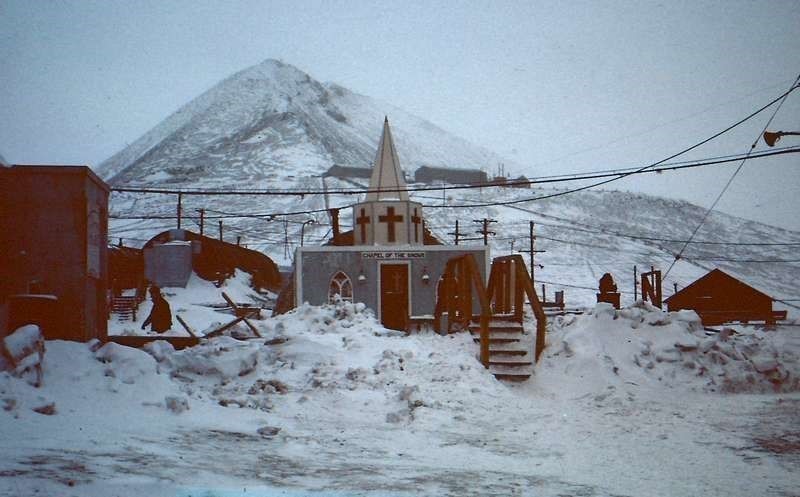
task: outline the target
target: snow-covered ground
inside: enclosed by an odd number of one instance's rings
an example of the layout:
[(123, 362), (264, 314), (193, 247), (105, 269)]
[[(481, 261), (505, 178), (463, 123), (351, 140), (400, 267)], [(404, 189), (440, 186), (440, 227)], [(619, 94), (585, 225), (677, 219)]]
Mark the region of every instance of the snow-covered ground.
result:
[[(219, 312), (218, 309), (229, 307), (222, 295), (223, 291), (237, 304), (246, 303), (257, 306), (265, 297), (254, 290), (250, 286), (251, 275), (236, 268), (232, 277), (227, 279), (218, 287), (211, 283), (202, 279), (193, 271), (185, 288), (179, 287), (162, 288), (162, 294), (169, 303), (173, 319), (173, 327), (163, 335), (167, 336), (188, 336), (188, 332), (179, 323), (176, 316), (180, 316), (191, 328), (195, 334), (201, 336), (233, 320), (232, 314)], [(148, 328), (142, 331), (141, 326), (152, 309), (152, 301), (148, 298), (140, 304), (135, 321), (122, 320), (114, 314), (108, 324), (108, 335), (158, 335)], [(270, 304), (276, 296), (270, 294)]]
[[(590, 314), (551, 319), (545, 352), (530, 381), (519, 384), (500, 383), (476, 361), (477, 347), (467, 334), (441, 336), (428, 332), (409, 336), (383, 328), (360, 303), (319, 307), (303, 306), (284, 316), (255, 322), (265, 338), (243, 341), (221, 336), (180, 352), (163, 343), (139, 350), (112, 344), (48, 341), (43, 387), (39, 388), (0, 372), (0, 495), (130, 496), (403, 495), (568, 495), (597, 496), (797, 495), (800, 482), (800, 335), (794, 325), (768, 330), (740, 327), (717, 333), (704, 331), (692, 312), (664, 313), (641, 304), (618, 312), (599, 304)], [(185, 299), (195, 300), (203, 292), (195, 287), (182, 295), (167, 288), (173, 308), (190, 308)], [(204, 319), (188, 310), (187, 319)]]

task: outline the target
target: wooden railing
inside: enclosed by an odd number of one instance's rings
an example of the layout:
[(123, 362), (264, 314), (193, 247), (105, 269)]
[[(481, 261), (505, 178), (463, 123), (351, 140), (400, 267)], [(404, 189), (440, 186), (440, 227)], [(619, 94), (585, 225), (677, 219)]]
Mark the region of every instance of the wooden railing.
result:
[(473, 255), (466, 254), (451, 259), (447, 262), (438, 293), (436, 305), (434, 312), (434, 326), (437, 332), (441, 331), (441, 318), (443, 313), (447, 312), (447, 325), (446, 330), (449, 334), (456, 327), (467, 330), (473, 317), (472, 313), (473, 291), (480, 304), (480, 361), (487, 369), (489, 365), (489, 321), (491, 317), (491, 311), (482, 278)]
[(524, 261), (521, 255), (509, 255), (493, 259), (487, 290), (487, 298), (491, 302), (496, 313), (513, 315), (514, 320), (522, 322), (524, 299), (527, 297), (537, 323), (537, 329), (534, 354), (536, 362), (545, 346), (546, 318), (543, 307), (536, 293)]
[(493, 260), (488, 284), (486, 288), (473, 255), (468, 254), (448, 260), (438, 293), (434, 316), (434, 326), (437, 331), (442, 331), (441, 320), (443, 314), (447, 312), (447, 324), (446, 329), (448, 333), (456, 329), (467, 329), (473, 318), (473, 296), (477, 297), (480, 305), (480, 360), (487, 368), (489, 363), (489, 322), (493, 314), (511, 314), (516, 321), (522, 322), (524, 301), (527, 296), (537, 322), (537, 329), (534, 356), (537, 361), (545, 345), (546, 318), (543, 308), (534, 288), (523, 259), (520, 255), (501, 256)]

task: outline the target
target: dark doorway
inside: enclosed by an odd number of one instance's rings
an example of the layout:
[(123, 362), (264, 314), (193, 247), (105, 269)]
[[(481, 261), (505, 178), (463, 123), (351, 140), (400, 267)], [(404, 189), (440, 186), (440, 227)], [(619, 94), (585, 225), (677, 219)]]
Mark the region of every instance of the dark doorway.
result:
[(408, 265), (402, 264), (385, 264), (380, 266), (380, 285), (381, 321), (384, 326), (391, 329), (402, 330), (406, 329), (409, 312), (408, 309)]

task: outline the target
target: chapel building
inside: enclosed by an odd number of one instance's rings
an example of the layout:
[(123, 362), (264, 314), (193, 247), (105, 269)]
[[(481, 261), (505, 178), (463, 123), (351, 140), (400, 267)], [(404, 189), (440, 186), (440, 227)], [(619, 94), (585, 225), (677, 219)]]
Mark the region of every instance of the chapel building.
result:
[(472, 253), (485, 283), (489, 258), (489, 247), (464, 245), (447, 246), (435, 239), (425, 227), (422, 204), (409, 200), (408, 191), (387, 118), (384, 125), (370, 179), (369, 190), (364, 200), (352, 206), (353, 233), (338, 236), (334, 244), (316, 247), (299, 247), (295, 255), (294, 288), (294, 306), (307, 302), (315, 306), (330, 302), (338, 298), (354, 302), (361, 302), (374, 311), (377, 317), (387, 328), (407, 330), (412, 322), (432, 319), (437, 299), (437, 287), (449, 259)]

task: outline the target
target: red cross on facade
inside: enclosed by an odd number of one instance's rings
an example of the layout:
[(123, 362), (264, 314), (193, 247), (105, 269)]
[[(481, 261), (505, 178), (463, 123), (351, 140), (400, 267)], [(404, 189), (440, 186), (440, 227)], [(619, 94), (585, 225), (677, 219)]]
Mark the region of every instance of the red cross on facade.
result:
[(356, 223), (360, 226), (361, 241), (366, 243), (366, 226), (370, 221), (370, 216), (366, 216), (364, 208), (360, 208), (360, 216), (356, 219)]
[(415, 207), (413, 215), (411, 219), (414, 224), (414, 234), (415, 242), (419, 242), (419, 226), (422, 220), (417, 214), (417, 210)]
[(384, 216), (379, 216), (379, 222), (387, 222), (388, 240), (390, 242), (394, 242), (396, 238), (395, 233), (395, 228), (394, 223), (403, 221), (403, 216), (395, 214), (394, 207), (387, 207), (387, 214)]

